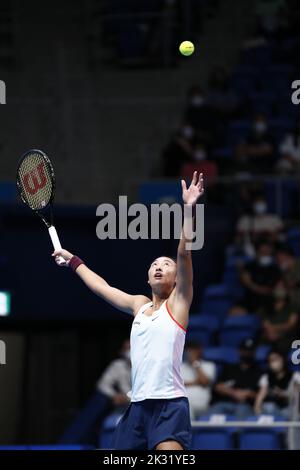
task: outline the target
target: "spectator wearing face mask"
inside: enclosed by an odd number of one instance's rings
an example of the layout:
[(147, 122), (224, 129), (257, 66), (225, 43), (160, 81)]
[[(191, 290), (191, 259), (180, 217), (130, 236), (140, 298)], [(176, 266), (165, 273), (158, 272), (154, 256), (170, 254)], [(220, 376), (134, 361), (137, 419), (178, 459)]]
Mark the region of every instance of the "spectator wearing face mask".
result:
[(187, 101), (187, 106), (185, 114), (185, 120), (189, 122), (194, 127), (197, 132), (198, 137), (207, 145), (211, 145), (214, 143), (216, 134), (216, 118), (211, 106), (209, 105), (206, 97), (204, 92), (201, 88), (197, 86), (192, 86), (188, 92)]
[(255, 414), (274, 414), (283, 416), (287, 421), (291, 418), (290, 414), (289, 398), (291, 394), (293, 384), (299, 382), (299, 373), (291, 372), (288, 368), (286, 356), (281, 350), (274, 349), (269, 352), (267, 360), (268, 366), (266, 373), (262, 376), (259, 384), (260, 386), (255, 403)]
[(131, 372), (130, 349), (130, 342), (128, 338), (123, 343), (120, 354), (120, 358), (116, 359), (109, 364), (98, 381), (96, 386), (98, 391), (105, 395), (110, 401), (117, 411), (121, 411), (130, 403), (129, 393), (131, 389)]
[(276, 168), (279, 172), (284, 173), (292, 173), (292, 174), (300, 172), (300, 119), (292, 133), (287, 134), (284, 138), (279, 147), (280, 158), (277, 163)]
[(252, 214), (241, 216), (237, 222), (236, 231), (237, 232), (236, 239), (236, 243), (240, 245), (244, 243), (255, 243), (259, 238), (263, 237), (271, 243), (276, 242), (281, 237), (281, 233), (284, 227), (283, 222), (279, 216), (268, 212), (266, 200), (262, 194), (258, 194), (253, 201), (252, 210)]
[(199, 415), (207, 410), (211, 397), (211, 388), (216, 376), (216, 365), (212, 362), (203, 360), (202, 355), (203, 350), (201, 344), (190, 342), (186, 346), (185, 351), (186, 359), (182, 362), (181, 372), (185, 385), (190, 407), (190, 413), (191, 419), (196, 419)]
[(214, 403), (210, 410), (211, 413), (222, 414), (231, 414), (235, 415), (236, 419), (244, 419), (253, 414), (253, 407), (256, 397), (262, 373), (260, 369), (256, 364), (254, 360), (255, 354), (255, 345), (252, 338), (248, 338), (242, 342), (239, 349), (240, 357), (240, 362), (237, 364), (230, 364), (224, 365), (214, 389)]
[(195, 132), (193, 126), (188, 122), (184, 122), (179, 130), (172, 139), (165, 149), (163, 153), (163, 175), (166, 177), (179, 177), (181, 168), (185, 163), (193, 160), (194, 148), (194, 136)]
[(182, 166), (180, 174), (182, 178), (190, 178), (190, 175), (195, 171), (205, 174), (207, 187), (213, 185), (218, 174), (218, 169), (217, 164), (213, 161), (209, 159), (209, 153), (206, 145), (201, 141), (197, 141), (194, 147), (192, 157), (193, 155), (193, 161)]
[(290, 300), (297, 310), (300, 311), (300, 260), (296, 258), (293, 251), (290, 247), (286, 246), (282, 246), (277, 249), (276, 254), (276, 260), (282, 274), (282, 277), (285, 283)]
[(273, 139), (268, 131), (268, 124), (266, 116), (262, 114), (257, 114), (253, 120), (253, 126), (252, 130), (244, 142), (239, 144), (236, 149), (236, 172), (245, 172), (259, 174), (265, 174), (272, 173), (274, 164), (274, 144)]
[(256, 255), (255, 259), (247, 263), (240, 268), (240, 279), (242, 284), (245, 289), (244, 299), (243, 300), (245, 305), (249, 310), (251, 312), (256, 312), (257, 310), (262, 308), (267, 310), (272, 304), (274, 287), (280, 278), (280, 271), (273, 257), (273, 245), (262, 239), (256, 246)]
[(276, 346), (284, 351), (288, 351), (290, 348), (293, 340), (297, 339), (297, 328), (299, 319), (298, 312), (290, 302), (287, 290), (283, 280), (279, 280), (274, 287), (273, 292), (273, 300), (271, 304), (268, 308), (262, 308), (259, 312), (262, 318), (262, 338), (263, 342)]

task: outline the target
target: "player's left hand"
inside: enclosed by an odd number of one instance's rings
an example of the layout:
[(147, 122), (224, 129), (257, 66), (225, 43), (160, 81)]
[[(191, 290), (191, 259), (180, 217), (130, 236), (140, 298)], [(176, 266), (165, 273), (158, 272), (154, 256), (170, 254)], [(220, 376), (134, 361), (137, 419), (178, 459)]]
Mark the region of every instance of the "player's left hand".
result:
[(184, 204), (193, 205), (195, 205), (198, 199), (202, 196), (204, 192), (203, 181), (203, 173), (200, 173), (198, 178), (197, 171), (195, 171), (193, 175), (193, 178), (189, 188), (187, 188), (185, 180), (181, 180), (182, 188), (182, 196)]

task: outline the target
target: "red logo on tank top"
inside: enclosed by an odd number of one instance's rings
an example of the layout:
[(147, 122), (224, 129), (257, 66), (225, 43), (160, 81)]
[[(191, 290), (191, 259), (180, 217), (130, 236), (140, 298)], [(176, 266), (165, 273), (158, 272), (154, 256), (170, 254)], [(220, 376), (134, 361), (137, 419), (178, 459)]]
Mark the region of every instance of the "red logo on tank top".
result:
[(37, 191), (41, 189), (46, 185), (47, 181), (45, 174), (44, 162), (40, 162), (37, 167), (33, 170), (24, 175), (23, 179), (23, 183), (26, 190), (29, 194), (33, 195), (37, 193)]

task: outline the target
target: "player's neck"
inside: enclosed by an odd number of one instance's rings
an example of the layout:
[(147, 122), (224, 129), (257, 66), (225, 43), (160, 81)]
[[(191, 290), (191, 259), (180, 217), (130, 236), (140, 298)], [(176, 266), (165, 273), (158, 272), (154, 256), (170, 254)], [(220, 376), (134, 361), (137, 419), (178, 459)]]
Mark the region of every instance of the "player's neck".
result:
[(158, 310), (167, 298), (168, 297), (162, 297), (155, 294), (153, 294), (152, 299), (152, 304), (153, 310)]

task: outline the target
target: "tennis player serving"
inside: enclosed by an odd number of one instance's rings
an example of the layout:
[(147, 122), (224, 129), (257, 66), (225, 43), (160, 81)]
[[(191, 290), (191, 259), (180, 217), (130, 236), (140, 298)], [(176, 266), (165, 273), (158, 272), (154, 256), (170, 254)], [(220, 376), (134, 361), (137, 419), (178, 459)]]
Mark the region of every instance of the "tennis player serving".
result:
[[(191, 251), (187, 247), (191, 237), (191, 210), (186, 210), (184, 214), (183, 228), (179, 243), (176, 262), (171, 258), (164, 256), (154, 259), (148, 271), (148, 281), (152, 290), (152, 300), (143, 295), (131, 295), (111, 286), (102, 278), (89, 269), (78, 257), (63, 249), (55, 251), (52, 256), (59, 262), (59, 256), (64, 257), (65, 265), (73, 269), (90, 290), (121, 311), (132, 314), (134, 318), (131, 331), (131, 339), (132, 385), (131, 402), (118, 424), (115, 432), (113, 448), (118, 449), (178, 450), (189, 449), (191, 444), (191, 427), (188, 402), (183, 380), (180, 374), (180, 370), (190, 307), (193, 295), (193, 275)], [(202, 172), (199, 176), (194, 172), (192, 182), (187, 189), (186, 182), (182, 180), (182, 197), (185, 205), (193, 207), (204, 192)]]

